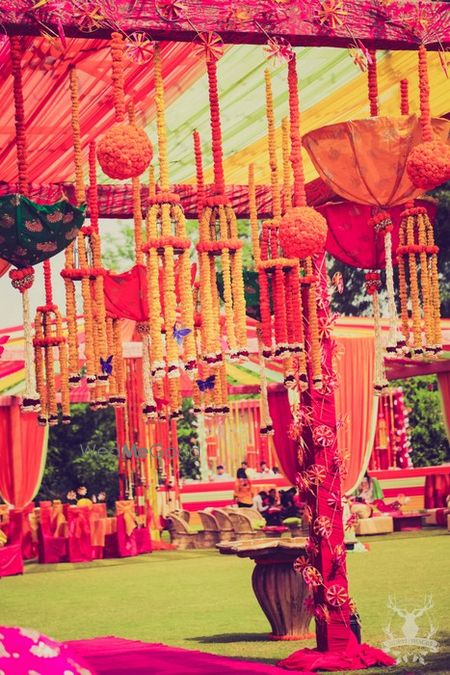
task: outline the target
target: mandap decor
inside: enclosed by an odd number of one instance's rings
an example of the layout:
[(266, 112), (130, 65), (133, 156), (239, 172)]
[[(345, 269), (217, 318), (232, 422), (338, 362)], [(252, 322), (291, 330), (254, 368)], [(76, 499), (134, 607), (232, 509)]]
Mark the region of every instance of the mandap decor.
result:
[[(53, 302), (51, 284), (51, 272), (49, 258), (68, 247), (75, 237), (84, 219), (84, 208), (78, 209), (65, 200), (49, 205), (33, 203), (27, 197), (29, 187), (28, 176), (28, 165), (21, 63), (22, 55), (22, 45), (20, 37), (12, 37), (10, 41), (14, 94), (17, 159), (20, 193), (1, 198), (2, 206), (0, 215), (1, 229), (6, 234), (1, 235), (2, 257), (19, 268), (9, 273), (13, 286), (19, 289), (22, 295), (25, 342), (26, 386), (22, 404), (23, 411), (40, 412), (39, 419), (40, 424), (56, 424), (58, 420), (54, 363), (54, 347), (58, 347), (58, 357), (61, 374), (62, 418), (65, 423), (70, 421), (67, 369), (67, 358), (66, 339), (62, 331), (62, 323), (58, 308)], [(33, 340), (28, 292), (34, 281), (34, 265), (44, 260), (45, 305), (38, 308), (35, 323), (36, 334)]]

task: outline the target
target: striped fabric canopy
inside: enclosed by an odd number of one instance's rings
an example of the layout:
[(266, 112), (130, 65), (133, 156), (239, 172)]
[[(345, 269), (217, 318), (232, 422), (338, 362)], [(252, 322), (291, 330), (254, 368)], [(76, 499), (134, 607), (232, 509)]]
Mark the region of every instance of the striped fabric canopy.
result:
[[(113, 122), (109, 45), (105, 40), (68, 39), (65, 51), (41, 38), (26, 38), (23, 62), (24, 94), (29, 143), (30, 181), (37, 184), (73, 181), (74, 173), (70, 118), (70, 98), (68, 82), (68, 65), (76, 63), (80, 84), (80, 101), (82, 140), (87, 167), (87, 148), (89, 141), (100, 138)], [(265, 115), (264, 70), (268, 65), (272, 72), (275, 113), (278, 126), (288, 111), (286, 65), (268, 62), (263, 46), (227, 46), (218, 66), (219, 88), (221, 102), (226, 181), (230, 184), (246, 184), (248, 163), (255, 162), (257, 184), (269, 184)], [(207, 182), (212, 179), (207, 81), (204, 62), (193, 50), (192, 45), (184, 43), (164, 43), (162, 49), (163, 75), (165, 80), (171, 181), (175, 184), (194, 182), (195, 171), (193, 157), (192, 131), (198, 129), (202, 137)], [(367, 76), (354, 64), (346, 49), (324, 48), (302, 48), (297, 50), (301, 91), (302, 127), (304, 132), (323, 125), (368, 116)], [(417, 53), (405, 52), (379, 52), (379, 85), (381, 114), (399, 115), (399, 80), (409, 78), (412, 113), (418, 109), (417, 70)], [(0, 79), (3, 84), (0, 105), (1, 130), (0, 164), (3, 168), (1, 179), (7, 183), (16, 182), (15, 134), (9, 45), (6, 40), (0, 47)], [(156, 146), (153, 66), (152, 62), (140, 66), (129, 62), (126, 70), (126, 92), (136, 102), (138, 124), (145, 127)], [(441, 67), (438, 54), (429, 54), (433, 115), (440, 116), (449, 113), (448, 82)], [(306, 156), (306, 180), (312, 180), (317, 174)], [(111, 182), (103, 176), (102, 182)]]

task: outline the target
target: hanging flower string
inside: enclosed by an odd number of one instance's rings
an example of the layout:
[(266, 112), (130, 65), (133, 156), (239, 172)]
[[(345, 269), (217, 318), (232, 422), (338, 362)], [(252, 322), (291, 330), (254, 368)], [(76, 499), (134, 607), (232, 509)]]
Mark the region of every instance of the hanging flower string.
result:
[(206, 199), (200, 222), (199, 242), (197, 246), (200, 262), (200, 289), (202, 308), (204, 315), (202, 323), (208, 348), (203, 357), (211, 367), (222, 362), (220, 342), (220, 327), (213, 320), (213, 305), (206, 296), (214, 292), (213, 286), (217, 288), (217, 277), (215, 270), (214, 256), (220, 256), (223, 287), (226, 331), (230, 358), (237, 359), (248, 356), (242, 257), (242, 244), (239, 240), (235, 214), (225, 195), (225, 182), (223, 166), (223, 155), (217, 75), (216, 52), (205, 49), (209, 88), (210, 112), (215, 196)]
[[(21, 407), (24, 412), (35, 412), (40, 410), (39, 396), (36, 387), (35, 370), (33, 360), (32, 323), (31, 319), (29, 291), (34, 281), (34, 268), (30, 266), (25, 268), (10, 270), (9, 275), (13, 287), (20, 291), (22, 298), (22, 305), (25, 348), (25, 390)], [(20, 36), (12, 36), (10, 40), (11, 58), (13, 81), (13, 89), (15, 112), (16, 142), (19, 193), (28, 196), (28, 170), (27, 147), (25, 128), (25, 118), (21, 63), (22, 57), (22, 45)]]
[(409, 114), (409, 84), (407, 79), (402, 79), (400, 82), (400, 95), (401, 99), (400, 112), (402, 116)]
[(429, 190), (434, 188), (450, 179), (450, 146), (439, 140), (434, 140), (431, 118), (430, 103), (430, 90), (428, 74), (427, 53), (425, 45), (421, 44), (418, 51), (420, 106), (420, 122), (422, 130), (422, 142), (411, 150), (407, 161), (406, 168), (411, 181), (415, 187)]

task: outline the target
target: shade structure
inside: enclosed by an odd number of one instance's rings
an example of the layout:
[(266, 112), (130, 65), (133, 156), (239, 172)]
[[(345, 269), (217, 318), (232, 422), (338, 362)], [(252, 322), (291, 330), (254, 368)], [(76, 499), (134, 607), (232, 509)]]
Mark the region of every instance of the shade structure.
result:
[(0, 196), (0, 258), (20, 268), (37, 264), (65, 249), (75, 238), (84, 220), (84, 208), (77, 208), (65, 200), (51, 204), (37, 204), (19, 194)]
[[(413, 186), (406, 172), (406, 161), (412, 148), (420, 143), (422, 138), (419, 120), (415, 114), (401, 117), (374, 117), (366, 119), (348, 121), (319, 128), (306, 134), (302, 140), (318, 173), (334, 192), (348, 201), (385, 208), (403, 204), (419, 196), (423, 191)], [(432, 120), (435, 136), (445, 143), (448, 139), (450, 131), (450, 120), (437, 118)]]
[[(370, 222), (373, 207), (353, 202), (329, 202), (315, 208), (326, 218), (328, 225), (328, 232), (326, 246), (326, 251), (343, 263), (350, 266), (365, 269), (380, 269), (385, 267), (385, 249), (384, 238), (377, 234)], [(397, 249), (399, 241), (399, 230), (403, 206), (393, 206), (389, 211), (393, 226), (392, 235), (392, 243), (393, 251)], [(436, 212), (436, 204), (431, 200), (417, 200), (416, 205), (426, 208), (431, 221), (433, 220)]]

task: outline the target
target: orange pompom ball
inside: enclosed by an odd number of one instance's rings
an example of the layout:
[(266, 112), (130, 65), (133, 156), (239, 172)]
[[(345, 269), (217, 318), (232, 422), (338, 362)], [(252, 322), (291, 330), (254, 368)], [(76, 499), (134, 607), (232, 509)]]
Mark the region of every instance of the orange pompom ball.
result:
[(326, 219), (318, 212), (313, 207), (294, 207), (288, 210), (281, 220), (279, 232), (280, 238), (280, 243), (285, 256), (290, 257), (295, 257), (302, 259), (321, 253), (324, 249), (326, 241), (328, 229)]
[(450, 146), (439, 141), (428, 141), (415, 146), (411, 151), (408, 157), (406, 167), (409, 178), (415, 187), (429, 190), (434, 188), (449, 180), (450, 180)]
[(105, 174), (111, 178), (118, 179), (127, 179), (141, 175), (149, 167), (153, 154), (153, 148), (145, 132), (132, 125), (126, 124), (114, 124), (100, 141), (97, 148), (97, 154), (100, 165)]

